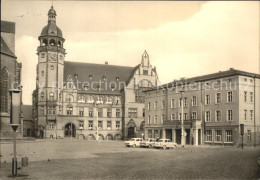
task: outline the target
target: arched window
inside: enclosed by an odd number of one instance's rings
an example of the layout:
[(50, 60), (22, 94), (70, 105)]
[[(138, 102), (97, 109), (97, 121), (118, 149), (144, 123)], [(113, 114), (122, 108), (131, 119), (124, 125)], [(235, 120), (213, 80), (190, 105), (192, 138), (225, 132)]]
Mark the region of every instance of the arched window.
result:
[(54, 93), (52, 91), (49, 95), (49, 100), (54, 100)]
[(61, 41), (58, 41), (58, 46), (61, 47), (62, 47)]
[(41, 92), (41, 100), (45, 99), (44, 98), (44, 92)]
[(8, 112), (8, 99), (9, 93), (8, 95), (9, 85), (9, 73), (7, 69), (8, 68), (4, 68), (2, 72), (1, 85), (1, 112), (9, 113)]
[(55, 46), (56, 44), (56, 43), (54, 39), (50, 39), (49, 43), (51, 46)]
[(143, 121), (140, 126), (140, 130), (143, 131), (144, 130), (145, 122), (146, 121)]
[(42, 42), (42, 46), (46, 46), (48, 44), (46, 39), (43, 39)]
[(85, 97), (82, 95), (78, 95), (78, 102), (81, 103), (85, 103)]
[(73, 96), (71, 95), (67, 95), (66, 97), (66, 101), (69, 102), (73, 102)]

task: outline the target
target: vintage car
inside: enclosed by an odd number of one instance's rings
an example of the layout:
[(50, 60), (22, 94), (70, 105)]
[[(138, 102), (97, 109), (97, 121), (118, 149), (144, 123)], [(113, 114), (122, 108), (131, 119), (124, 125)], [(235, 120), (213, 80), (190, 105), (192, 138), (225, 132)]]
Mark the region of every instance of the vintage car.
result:
[(128, 141), (125, 141), (124, 144), (128, 147), (136, 147), (136, 146), (140, 147), (140, 143), (144, 140), (141, 138), (132, 138)]
[(146, 139), (140, 143), (140, 147), (147, 147), (152, 148), (154, 145), (156, 141), (157, 140), (153, 138), (150, 138)]
[(173, 142), (172, 143), (170, 139), (161, 139), (153, 145), (155, 146), (153, 147), (158, 148), (164, 148), (162, 149), (172, 148), (172, 149), (177, 147), (177, 144)]

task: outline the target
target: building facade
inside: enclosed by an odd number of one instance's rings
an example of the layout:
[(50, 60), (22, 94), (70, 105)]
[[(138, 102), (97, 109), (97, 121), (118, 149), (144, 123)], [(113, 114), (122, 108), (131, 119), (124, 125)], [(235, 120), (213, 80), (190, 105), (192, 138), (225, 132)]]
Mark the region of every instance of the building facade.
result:
[[(22, 64), (17, 61), (17, 58), (15, 54), (15, 22), (1, 21), (1, 50), (0, 54), (1, 58), (0, 64), (1, 62), (0, 68), (1, 72), (0, 91), (1, 96), (0, 101), (1, 101), (0, 118), (0, 139), (8, 139), (13, 137), (13, 131), (10, 125), (10, 101), (9, 90), (15, 88), (20, 84), (21, 80), (21, 72)], [(22, 123), (21, 124), (17, 131), (17, 135), (18, 137), (22, 137)], [(21, 121), (22, 122), (22, 118)]]
[(72, 62), (65, 61), (65, 56), (64, 39), (61, 31), (56, 24), (56, 12), (52, 6), (48, 13), (48, 25), (43, 28), (39, 38), (40, 44), (37, 50), (38, 58), (36, 85), (36, 89), (33, 93), (33, 118), (36, 122), (36, 129), (37, 137), (44, 138), (56, 138), (73, 137), (87, 139), (123, 139), (140, 136), (144, 131), (144, 97), (143, 90), (157, 85), (158, 75), (157, 77), (156, 69), (151, 66), (148, 53), (145, 51), (141, 58), (141, 63), (134, 67), (109, 65), (107, 61), (105, 64), (99, 64)]
[[(170, 139), (177, 143), (181, 144), (181, 116), (183, 116), (185, 134), (185, 143), (196, 145), (204, 144), (225, 146), (230, 145), (239, 146), (242, 142), (240, 124), (244, 124), (244, 130), (243, 141), (245, 145), (254, 146), (260, 144), (260, 119), (259, 114), (260, 104), (260, 75), (236, 70), (231, 68), (230, 70), (202, 76), (187, 79), (183, 79), (166, 84), (162, 86), (145, 91), (145, 104), (146, 118), (145, 137), (165, 137)], [(183, 102), (183, 114), (181, 110)]]

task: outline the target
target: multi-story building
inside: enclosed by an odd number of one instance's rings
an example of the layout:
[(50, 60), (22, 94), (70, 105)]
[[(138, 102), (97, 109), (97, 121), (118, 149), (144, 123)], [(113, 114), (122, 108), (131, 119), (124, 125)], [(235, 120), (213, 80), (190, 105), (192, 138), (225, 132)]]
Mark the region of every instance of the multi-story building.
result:
[(158, 79), (156, 69), (151, 66), (147, 52), (145, 51), (141, 59), (141, 63), (134, 67), (109, 65), (107, 61), (105, 64), (99, 64), (72, 62), (65, 61), (65, 57), (66, 53), (64, 47), (64, 39), (61, 31), (56, 24), (56, 12), (52, 6), (48, 13), (48, 25), (43, 28), (39, 38), (40, 44), (37, 50), (38, 58), (36, 85), (36, 89), (33, 93), (33, 117), (36, 123), (37, 136), (44, 138), (75, 137), (89, 139), (96, 139), (96, 134), (101, 139), (122, 139), (139, 136), (144, 132), (144, 98), (143, 89), (156, 86)]
[[(244, 144), (249, 145), (260, 145), (260, 119), (259, 114), (260, 104), (260, 74), (255, 74), (237, 70), (231, 68), (230, 70), (202, 76), (187, 79), (183, 79), (176, 81), (145, 91), (146, 124), (145, 133), (145, 137), (166, 137), (178, 143), (181, 143), (181, 117), (183, 114), (183, 119), (185, 132), (185, 138), (186, 144), (191, 144), (198, 145), (202, 144), (221, 145), (232, 145), (239, 146), (242, 142), (242, 138), (240, 130), (240, 124), (244, 124)], [(183, 106), (183, 113), (181, 109)]]
[[(17, 61), (17, 58), (15, 54), (15, 22), (1, 21), (1, 53), (0, 51), (1, 58), (0, 62), (1, 64), (0, 68), (1, 72), (0, 73), (1, 73), (0, 78), (1, 76), (0, 85), (0, 93), (1, 97), (0, 99), (1, 103), (0, 114), (0, 138), (12, 138), (13, 136), (13, 131), (10, 125), (10, 101), (9, 90), (12, 89), (17, 88), (21, 81), (21, 72), (22, 64)], [(21, 126), (19, 126), (17, 135), (18, 137), (22, 137), (22, 124), (21, 122)]]

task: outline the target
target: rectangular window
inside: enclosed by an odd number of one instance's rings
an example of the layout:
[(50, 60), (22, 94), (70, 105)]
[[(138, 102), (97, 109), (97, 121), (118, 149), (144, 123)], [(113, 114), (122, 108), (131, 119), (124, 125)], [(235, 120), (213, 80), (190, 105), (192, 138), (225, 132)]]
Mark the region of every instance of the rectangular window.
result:
[(247, 140), (250, 141), (251, 141), (251, 130), (247, 130)]
[(171, 99), (171, 108), (175, 108), (175, 99)]
[(218, 110), (214, 112), (216, 113), (215, 116), (215, 121), (217, 122), (221, 121), (221, 112), (222, 111)]
[(166, 101), (162, 100), (162, 109), (165, 109), (165, 102)]
[(93, 108), (89, 108), (89, 117), (93, 117)]
[(118, 107), (116, 110), (116, 117), (120, 117), (120, 109)]
[(176, 120), (176, 114), (171, 114), (171, 120)]
[(55, 115), (56, 110), (55, 106), (48, 106), (48, 114), (51, 115)]
[(220, 142), (222, 141), (222, 139), (221, 136), (222, 138), (222, 134), (221, 130), (215, 130), (215, 141)]
[(143, 117), (145, 117), (145, 109), (143, 107)]
[(210, 130), (206, 130), (206, 141), (212, 141), (212, 131)]
[(110, 129), (112, 128), (112, 122), (111, 121), (107, 121), (107, 128)]
[(116, 128), (117, 130), (120, 129), (120, 121), (116, 121)]
[(187, 97), (183, 98), (184, 103), (183, 101), (184, 107), (187, 107), (188, 106)]
[(197, 98), (198, 97), (194, 96), (192, 98), (192, 106), (197, 106)]
[(161, 117), (161, 123), (163, 123), (166, 119), (165, 120), (165, 116), (164, 113)]
[(110, 118), (112, 117), (112, 109), (111, 108), (107, 108), (107, 117)]
[(54, 129), (55, 125), (53, 122), (50, 122), (49, 125), (49, 129)]
[(210, 95), (209, 94), (205, 96), (205, 105), (209, 105), (210, 103)]
[(250, 102), (253, 102), (254, 97), (253, 96), (253, 92), (250, 92)]
[(79, 107), (79, 116), (84, 116), (84, 107)]
[(44, 115), (44, 106), (41, 106), (40, 109), (40, 114), (43, 115)]
[(88, 122), (88, 126), (91, 131), (93, 128), (93, 121), (91, 120), (89, 121)]
[(80, 130), (84, 129), (84, 121), (79, 121), (79, 129), (82, 129)]
[(149, 112), (151, 109), (151, 104), (152, 103), (148, 102), (148, 105), (147, 108)]
[(179, 120), (181, 120), (182, 116), (182, 114), (180, 112), (178, 118), (179, 116)]
[(247, 120), (247, 110), (244, 110), (244, 120)]
[(184, 120), (187, 120), (188, 116), (187, 113), (184, 113)]
[(98, 117), (103, 117), (103, 108), (98, 108)]
[(197, 112), (192, 112), (192, 117), (193, 121), (195, 119), (197, 119)]
[(229, 91), (227, 94), (227, 102), (233, 102), (233, 96), (231, 95), (233, 95), (232, 91)]
[(154, 115), (154, 124), (157, 124), (157, 115)]
[(183, 106), (182, 105), (182, 98), (179, 98), (179, 107)]
[(67, 115), (72, 115), (73, 113), (73, 108), (71, 107), (67, 107), (66, 110), (67, 111)]
[(129, 108), (128, 111), (128, 117), (136, 118), (137, 116), (137, 108)]
[(232, 121), (233, 119), (233, 117), (232, 110), (227, 110), (227, 121)]
[(225, 142), (232, 142), (232, 130), (226, 130), (225, 133)]
[(216, 99), (215, 100), (216, 104), (222, 103), (221, 102), (221, 93), (216, 93)]
[(253, 110), (250, 110), (250, 120), (253, 120)]
[(103, 122), (102, 121), (98, 121), (98, 129), (102, 129), (103, 127)]
[(210, 111), (206, 111), (205, 114), (205, 120), (206, 122), (210, 122), (211, 120), (211, 118)]
[(244, 91), (244, 102), (247, 102), (247, 91)]
[(154, 104), (154, 110), (157, 110), (157, 101), (155, 101)]
[(151, 124), (151, 116), (148, 116), (148, 124)]

